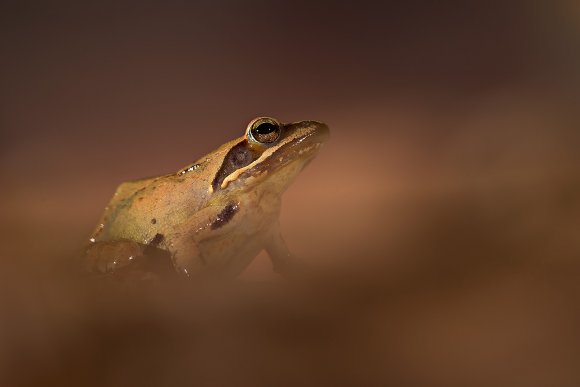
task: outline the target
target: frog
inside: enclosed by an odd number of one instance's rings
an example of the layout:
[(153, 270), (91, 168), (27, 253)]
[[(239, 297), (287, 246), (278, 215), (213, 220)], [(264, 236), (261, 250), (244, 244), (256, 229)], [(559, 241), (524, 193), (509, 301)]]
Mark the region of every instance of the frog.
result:
[(257, 117), (248, 123), (243, 136), (225, 143), (212, 152), (173, 173), (125, 182), (119, 185), (90, 238), (85, 253), (85, 268), (92, 273), (117, 273), (154, 258), (163, 265), (152, 266), (188, 278), (216, 277), (233, 278), (239, 276), (261, 251), (265, 250), (272, 263), (274, 271), (286, 276), (290, 274), (298, 261), (289, 250), (280, 232), (281, 196), (304, 168), (314, 159), (329, 136), (329, 126), (319, 121), (304, 121), (285, 123), (271, 117)]

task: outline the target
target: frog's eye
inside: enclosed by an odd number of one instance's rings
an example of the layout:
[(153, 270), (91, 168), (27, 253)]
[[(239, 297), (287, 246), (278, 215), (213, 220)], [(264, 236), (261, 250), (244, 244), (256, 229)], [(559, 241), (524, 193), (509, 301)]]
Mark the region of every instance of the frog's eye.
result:
[(280, 138), (282, 129), (281, 130), (281, 125), (276, 119), (264, 117), (256, 120), (252, 123), (250, 128), (248, 132), (249, 138), (255, 142), (262, 144), (268, 145), (274, 143)]

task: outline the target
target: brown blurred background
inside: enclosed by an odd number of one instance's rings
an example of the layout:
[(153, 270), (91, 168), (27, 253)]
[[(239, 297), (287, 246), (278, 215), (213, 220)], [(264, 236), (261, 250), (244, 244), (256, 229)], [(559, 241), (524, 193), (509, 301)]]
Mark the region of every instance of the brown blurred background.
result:
[[(538, 1), (274, 2), (222, 1), (76, 2), (3, 2), (0, 8), (0, 215), (0, 306), (0, 373), (1, 385), (218, 385), (580, 386), (579, 236), (580, 232), (580, 7), (576, 1)], [(330, 124), (332, 139), (285, 195), (281, 225), (290, 248), (322, 272), (304, 286), (279, 282), (265, 256), (260, 256), (232, 289), (186, 298), (181, 290), (153, 302), (148, 295), (129, 300), (109, 289), (96, 291), (60, 272), (63, 264), (80, 250), (117, 185), (122, 181), (174, 171), (242, 133), (248, 120), (266, 114), (288, 122), (312, 118)]]

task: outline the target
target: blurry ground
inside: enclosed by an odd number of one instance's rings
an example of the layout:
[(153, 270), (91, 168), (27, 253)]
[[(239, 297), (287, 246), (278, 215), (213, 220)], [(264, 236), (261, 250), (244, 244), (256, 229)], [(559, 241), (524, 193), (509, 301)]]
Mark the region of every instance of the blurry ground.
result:
[[(578, 56), (580, 9), (575, 2), (439, 2), (333, 4), (183, 3), (178, 1), (155, 5), (52, 3), (3, 5), (0, 107), (0, 386), (120, 386), (133, 385), (282, 386), (286, 385), (427, 386), (580, 386), (580, 152), (580, 60)], [(271, 115), (284, 121), (315, 119), (329, 123), (332, 139), (285, 195), (281, 224), (289, 247), (315, 268), (310, 278), (288, 283), (271, 273), (268, 257), (260, 256), (238, 282), (209, 288), (179, 283), (137, 288), (72, 275), (69, 264), (86, 239), (118, 182), (176, 170), (242, 132), (247, 121), (258, 115)]]

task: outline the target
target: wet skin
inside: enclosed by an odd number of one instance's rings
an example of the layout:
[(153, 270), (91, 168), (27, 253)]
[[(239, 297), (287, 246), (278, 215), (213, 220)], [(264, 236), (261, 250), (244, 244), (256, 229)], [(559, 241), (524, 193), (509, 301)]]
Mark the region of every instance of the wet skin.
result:
[(189, 277), (212, 275), (223, 277), (236, 277), (261, 250), (265, 249), (271, 258), (275, 269), (283, 274), (293, 266), (293, 259), (281, 238), (278, 220), (281, 206), (281, 195), (305, 166), (316, 156), (321, 145), (328, 138), (328, 127), (321, 122), (307, 121), (285, 124), (267, 116), (250, 121), (244, 135), (223, 145), (213, 152), (174, 173), (162, 176), (122, 183), (117, 189), (90, 240), (85, 259), (88, 270), (101, 273), (123, 270), (148, 256), (165, 257), (173, 271)]

